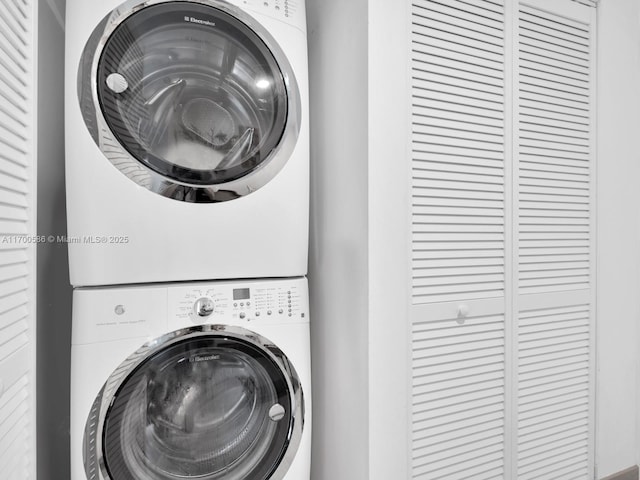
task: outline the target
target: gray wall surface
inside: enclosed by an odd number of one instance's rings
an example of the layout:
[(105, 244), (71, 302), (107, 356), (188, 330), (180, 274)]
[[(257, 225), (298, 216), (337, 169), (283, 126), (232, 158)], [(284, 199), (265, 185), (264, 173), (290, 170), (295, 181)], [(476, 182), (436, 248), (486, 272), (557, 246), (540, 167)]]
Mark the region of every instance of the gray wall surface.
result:
[[(69, 284), (67, 250), (66, 243), (51, 242), (38, 244), (37, 257), (37, 417), (38, 480), (70, 480), (69, 458), (69, 419), (71, 300), (72, 289)], [(66, 235), (64, 164), (64, 147), (63, 124), (64, 100), (63, 96), (64, 66), (64, 0), (40, 0), (39, 5), (38, 44), (38, 116), (37, 235)]]
[(596, 348), (597, 352), (596, 431), (596, 459), (598, 478), (605, 477), (637, 464), (640, 460), (640, 304), (638, 300), (640, 289), (640, 153), (638, 147), (638, 134), (640, 127), (640, 3), (636, 0), (599, 1), (597, 23), (597, 184), (597, 311)]
[(369, 478), (368, 373), (368, 210), (368, 171), (367, 0), (307, 0), (310, 94), (311, 164), (311, 211), (309, 273), (311, 316), (313, 414), (312, 441), (312, 480), (365, 480)]

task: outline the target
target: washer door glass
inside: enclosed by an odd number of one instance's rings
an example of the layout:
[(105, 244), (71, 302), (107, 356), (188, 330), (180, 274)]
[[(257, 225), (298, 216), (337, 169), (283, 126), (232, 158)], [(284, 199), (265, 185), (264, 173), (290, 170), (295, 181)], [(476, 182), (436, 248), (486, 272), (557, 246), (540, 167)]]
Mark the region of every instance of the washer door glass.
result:
[(272, 53), (256, 33), (235, 17), (217, 8), (190, 2), (167, 2), (146, 7), (126, 18), (107, 40), (100, 59), (97, 74), (97, 92), (102, 112), (109, 127), (122, 146), (141, 163), (165, 177), (190, 185), (215, 185), (238, 179), (259, 167), (279, 144), (286, 126), (288, 98), (284, 77)]
[(287, 448), (292, 419), (290, 394), (282, 371), (266, 353), (250, 343), (223, 337), (199, 337), (172, 344), (144, 361), (125, 380), (114, 397), (105, 419), (103, 451), (105, 462), (110, 478), (119, 480), (210, 479), (239, 480), (245, 479), (264, 480), (269, 478), (278, 466)]

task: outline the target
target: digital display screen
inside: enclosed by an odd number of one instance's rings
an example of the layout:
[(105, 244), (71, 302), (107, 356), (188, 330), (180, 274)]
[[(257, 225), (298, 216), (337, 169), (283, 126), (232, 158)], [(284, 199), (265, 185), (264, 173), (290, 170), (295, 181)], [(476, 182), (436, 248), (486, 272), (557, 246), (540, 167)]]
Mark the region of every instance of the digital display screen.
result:
[(233, 300), (245, 300), (250, 298), (250, 289), (248, 288), (242, 288), (240, 289), (233, 289)]

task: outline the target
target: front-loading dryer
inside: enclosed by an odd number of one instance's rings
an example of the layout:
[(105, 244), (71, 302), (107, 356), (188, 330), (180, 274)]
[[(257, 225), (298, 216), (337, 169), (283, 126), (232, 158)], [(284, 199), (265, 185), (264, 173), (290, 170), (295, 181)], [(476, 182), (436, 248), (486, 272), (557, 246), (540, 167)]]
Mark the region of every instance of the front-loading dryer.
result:
[(121, 0), (67, 0), (66, 30), (66, 175), (70, 275), (73, 286), (111, 285), (168, 281), (301, 276), (307, 271), (309, 153), (306, 30), (304, 0), (130, 0), (121, 4)]
[(175, 284), (131, 287), (75, 289), (73, 301), (71, 400), (71, 480), (309, 480), (310, 464), (311, 395), (308, 302), (306, 278), (281, 280)]

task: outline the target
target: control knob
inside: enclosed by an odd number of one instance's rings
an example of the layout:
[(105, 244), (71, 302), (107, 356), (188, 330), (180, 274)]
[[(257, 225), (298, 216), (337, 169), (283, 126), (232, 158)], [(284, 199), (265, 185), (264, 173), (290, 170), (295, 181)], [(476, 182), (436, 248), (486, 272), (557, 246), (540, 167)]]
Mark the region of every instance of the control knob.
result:
[(207, 297), (202, 297), (195, 301), (194, 310), (197, 315), (201, 317), (206, 317), (212, 314), (214, 310), (214, 304), (213, 300)]

